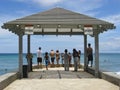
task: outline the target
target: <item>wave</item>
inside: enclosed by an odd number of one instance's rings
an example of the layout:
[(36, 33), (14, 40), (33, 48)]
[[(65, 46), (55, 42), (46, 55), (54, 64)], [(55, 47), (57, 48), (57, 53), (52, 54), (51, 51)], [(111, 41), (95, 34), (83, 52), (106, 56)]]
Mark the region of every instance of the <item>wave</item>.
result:
[(115, 72), (115, 74), (120, 75), (120, 70), (119, 72)]

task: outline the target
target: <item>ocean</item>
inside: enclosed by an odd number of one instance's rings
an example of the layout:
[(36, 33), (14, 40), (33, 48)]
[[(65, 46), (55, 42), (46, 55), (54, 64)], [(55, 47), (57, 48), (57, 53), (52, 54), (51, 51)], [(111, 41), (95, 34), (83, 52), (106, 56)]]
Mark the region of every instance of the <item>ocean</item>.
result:
[[(100, 53), (99, 60), (100, 70), (110, 71), (111, 72), (120, 73), (120, 53)], [(19, 61), (18, 58), (18, 54), (14, 53), (2, 54), (1, 52), (0, 57), (0, 75), (2, 75), (6, 73), (17, 71), (18, 71), (18, 65)], [(33, 54), (33, 64), (37, 64), (37, 61), (36, 54)], [(26, 65), (27, 63), (26, 57), (25, 59), (26, 54), (23, 54), (23, 65)], [(81, 63), (84, 63), (84, 54), (82, 54), (81, 57)], [(60, 58), (60, 63), (62, 63), (61, 60)], [(72, 62), (73, 64), (73, 59)], [(44, 62), (43, 63), (44, 65)]]

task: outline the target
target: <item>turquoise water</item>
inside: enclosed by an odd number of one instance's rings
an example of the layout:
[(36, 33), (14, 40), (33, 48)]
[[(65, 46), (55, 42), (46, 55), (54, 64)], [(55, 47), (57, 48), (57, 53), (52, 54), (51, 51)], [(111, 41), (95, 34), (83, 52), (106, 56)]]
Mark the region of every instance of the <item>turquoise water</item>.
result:
[[(100, 53), (100, 57), (99, 55), (100, 59), (100, 69), (108, 71), (116, 72), (120, 72), (120, 53)], [(18, 71), (18, 65), (19, 61), (18, 58), (18, 54), (0, 54), (0, 75), (13, 71)], [(34, 56), (33, 59), (33, 64), (37, 64), (36, 55), (37, 54), (32, 55)], [(27, 64), (27, 61), (25, 57), (26, 54), (24, 54), (23, 57), (23, 64)], [(85, 62), (84, 61), (84, 56), (82, 53), (81, 58), (81, 63)], [(61, 64), (61, 59), (60, 62)], [(72, 62), (73, 64), (73, 61)], [(44, 65), (44, 62), (43, 63)]]
[(116, 72), (120, 72), (120, 53), (101, 53), (100, 56), (100, 68), (104, 70)]

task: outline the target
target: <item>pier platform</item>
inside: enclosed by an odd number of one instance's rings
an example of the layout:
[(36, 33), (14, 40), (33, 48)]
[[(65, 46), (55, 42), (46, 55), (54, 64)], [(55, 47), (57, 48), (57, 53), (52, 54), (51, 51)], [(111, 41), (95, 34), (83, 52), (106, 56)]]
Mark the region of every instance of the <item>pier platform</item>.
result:
[(57, 67), (55, 68), (49, 68), (49, 70), (44, 69), (46, 68), (40, 69), (34, 69), (32, 73), (31, 71), (28, 75), (28, 78), (24, 78), (20, 80), (16, 80), (4, 89), (5, 90), (118, 90), (120, 89), (119, 86), (113, 84), (109, 82), (102, 79), (96, 78), (92, 75), (86, 72), (85, 73), (83, 69), (79, 69), (78, 72), (74, 72), (73, 67), (71, 67), (69, 71), (64, 71), (64, 68), (62, 67)]

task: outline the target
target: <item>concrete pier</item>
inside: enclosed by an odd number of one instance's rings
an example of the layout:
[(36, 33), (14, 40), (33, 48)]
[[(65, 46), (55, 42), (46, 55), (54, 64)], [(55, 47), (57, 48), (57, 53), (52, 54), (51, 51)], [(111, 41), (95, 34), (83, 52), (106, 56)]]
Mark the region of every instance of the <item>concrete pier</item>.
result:
[(113, 84), (109, 82), (102, 79), (95, 78), (94, 76), (88, 73), (83, 71), (83, 69), (79, 69), (78, 72), (74, 72), (72, 67), (71, 69), (70, 67), (70, 71), (64, 71), (64, 68), (63, 67), (60, 67), (56, 68), (49, 68), (49, 70), (45, 70), (45, 68), (41, 69), (34, 69), (34, 71), (29, 73), (28, 78), (20, 79), (22, 80), (17, 80), (12, 83), (7, 87), (3, 90), (119, 90), (119, 86)]

